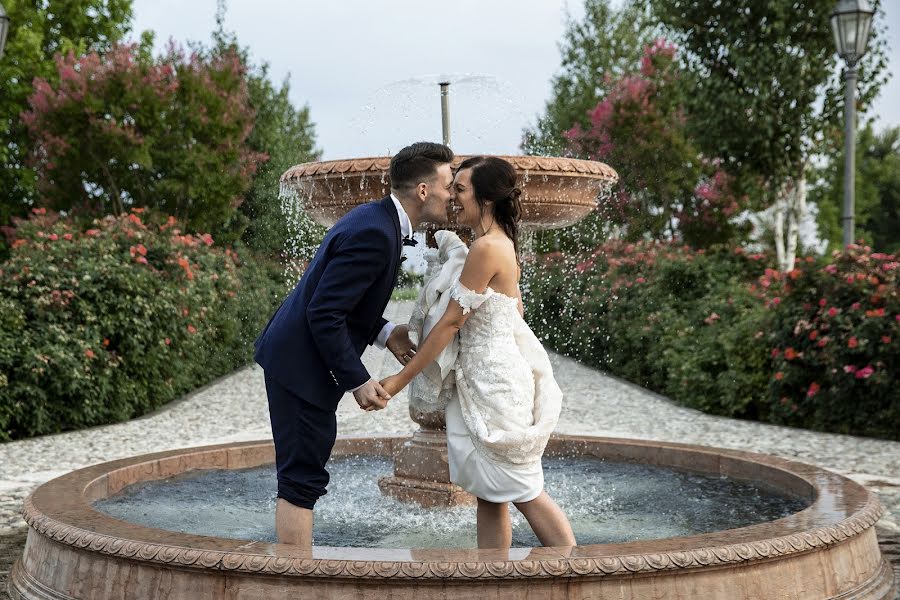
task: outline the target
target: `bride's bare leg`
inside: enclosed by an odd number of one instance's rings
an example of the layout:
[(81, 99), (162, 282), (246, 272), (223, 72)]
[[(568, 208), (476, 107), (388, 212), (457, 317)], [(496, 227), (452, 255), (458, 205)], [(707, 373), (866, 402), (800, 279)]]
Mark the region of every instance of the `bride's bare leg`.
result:
[(507, 503), (494, 503), (478, 498), (477, 513), (477, 540), (479, 549), (498, 548), (508, 549), (511, 545), (511, 525)]
[(566, 516), (556, 503), (546, 492), (542, 491), (538, 497), (528, 502), (520, 503), (515, 503), (516, 508), (523, 514), (537, 537), (543, 546), (574, 546), (576, 542), (572, 528)]

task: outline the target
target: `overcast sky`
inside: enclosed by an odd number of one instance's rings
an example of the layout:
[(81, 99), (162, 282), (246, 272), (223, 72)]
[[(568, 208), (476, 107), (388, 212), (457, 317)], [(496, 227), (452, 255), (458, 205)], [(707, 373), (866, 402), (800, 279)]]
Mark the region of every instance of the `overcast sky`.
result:
[[(331, 159), (391, 154), (410, 142), (423, 139), (441, 141), (439, 80), (450, 79), (452, 146), (457, 153), (518, 153), (523, 128), (536, 120), (550, 94), (550, 80), (561, 64), (557, 45), (563, 34), (566, 10), (579, 17), (582, 13), (582, 0), (456, 0), (452, 3), (429, 0), (392, 0), (385, 2), (354, 0), (311, 1), (266, 0), (229, 0), (225, 28), (236, 33), (241, 44), (250, 48), (254, 62), (268, 61), (274, 81), (290, 76), (292, 99), (296, 105), (309, 104), (323, 158)], [(171, 37), (177, 41), (198, 40), (207, 42), (215, 25), (216, 0), (134, 0), (135, 31), (155, 30), (159, 48)], [(900, 125), (900, 1), (885, 0), (891, 46), (888, 67), (896, 76), (884, 87), (873, 111), (881, 125)]]

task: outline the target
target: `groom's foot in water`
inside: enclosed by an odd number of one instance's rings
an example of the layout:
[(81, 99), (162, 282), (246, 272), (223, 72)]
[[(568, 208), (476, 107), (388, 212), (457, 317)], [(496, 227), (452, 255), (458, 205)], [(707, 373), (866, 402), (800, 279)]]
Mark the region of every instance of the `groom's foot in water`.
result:
[(305, 548), (311, 548), (312, 544), (313, 510), (299, 507), (292, 504), (283, 499), (279, 498), (276, 503), (276, 530), (279, 543), (299, 545)]

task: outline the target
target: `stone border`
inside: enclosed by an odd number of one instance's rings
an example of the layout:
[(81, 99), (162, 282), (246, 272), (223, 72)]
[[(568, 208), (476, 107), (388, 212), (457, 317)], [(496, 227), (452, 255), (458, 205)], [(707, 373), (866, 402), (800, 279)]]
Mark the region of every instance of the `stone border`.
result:
[[(93, 510), (84, 493), (100, 477), (128, 467), (193, 454), (248, 450), (257, 454), (271, 443), (263, 442), (185, 449), (127, 459), (76, 471), (43, 485), (26, 499), (23, 517), (34, 531), (60, 544), (120, 558), (167, 565), (260, 574), (337, 578), (476, 579), (536, 578), (641, 574), (672, 570), (713, 567), (775, 558), (817, 550), (861, 535), (873, 526), (883, 512), (877, 498), (865, 488), (839, 475), (812, 466), (765, 455), (682, 444), (568, 436), (556, 436), (554, 444), (559, 452), (571, 442), (573, 449), (590, 450), (586, 444), (610, 445), (619, 450), (662, 450), (685, 455), (696, 454), (715, 455), (771, 471), (778, 471), (811, 485), (817, 492), (816, 500), (805, 510), (777, 521), (704, 535), (620, 544), (576, 546), (569, 557), (562, 554), (568, 549), (532, 549), (546, 559), (499, 560), (499, 551), (446, 551), (449, 560), (399, 560), (315, 558), (315, 554), (406, 555), (410, 550), (314, 548), (311, 556), (299, 556), (296, 547), (181, 534), (126, 523)], [(795, 517), (816, 509), (825, 482), (844, 486), (862, 505), (849, 516), (833, 523), (770, 538), (764, 535)], [(71, 517), (74, 509), (92, 522), (113, 528), (124, 527), (131, 535), (145, 533), (147, 539), (168, 538), (174, 543), (154, 543), (98, 533), (64, 522), (65, 515)], [(72, 507), (62, 508), (56, 518), (35, 507), (34, 495), (70, 494), (74, 486), (82, 491)], [(339, 442), (345, 455), (365, 451), (374, 444), (386, 451), (407, 438), (388, 437), (380, 438), (342, 438)], [(742, 543), (704, 545), (725, 533), (731, 539), (759, 537)], [(186, 541), (201, 542), (228, 550), (188, 547)], [(619, 546), (629, 546), (639, 551), (615, 554)], [(834, 514), (834, 507), (821, 511), (820, 518)], [(437, 550), (420, 550), (423, 555), (441, 553)], [(260, 552), (253, 552), (249, 546), (260, 546)], [(117, 469), (101, 471), (107, 465)], [(666, 546), (682, 547), (677, 551)]]
[[(497, 155), (511, 163), (518, 171), (528, 171), (529, 177), (547, 174), (565, 174), (569, 176), (586, 176), (594, 178), (603, 178), (612, 183), (618, 180), (618, 173), (610, 166), (602, 162), (571, 158), (558, 157)], [(287, 182), (304, 177), (333, 174), (340, 175), (363, 173), (380, 174), (387, 172), (390, 165), (390, 157), (368, 157), (360, 158), (302, 163), (288, 169), (280, 178), (280, 182)], [(451, 164), (455, 167), (470, 156), (457, 156)]]

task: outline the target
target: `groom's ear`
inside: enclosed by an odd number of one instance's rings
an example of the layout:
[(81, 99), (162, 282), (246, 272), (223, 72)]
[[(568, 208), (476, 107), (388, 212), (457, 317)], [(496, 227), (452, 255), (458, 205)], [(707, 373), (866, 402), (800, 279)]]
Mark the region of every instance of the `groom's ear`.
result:
[(416, 187), (416, 195), (419, 200), (424, 201), (427, 199), (428, 191), (428, 184), (424, 182), (420, 182)]

